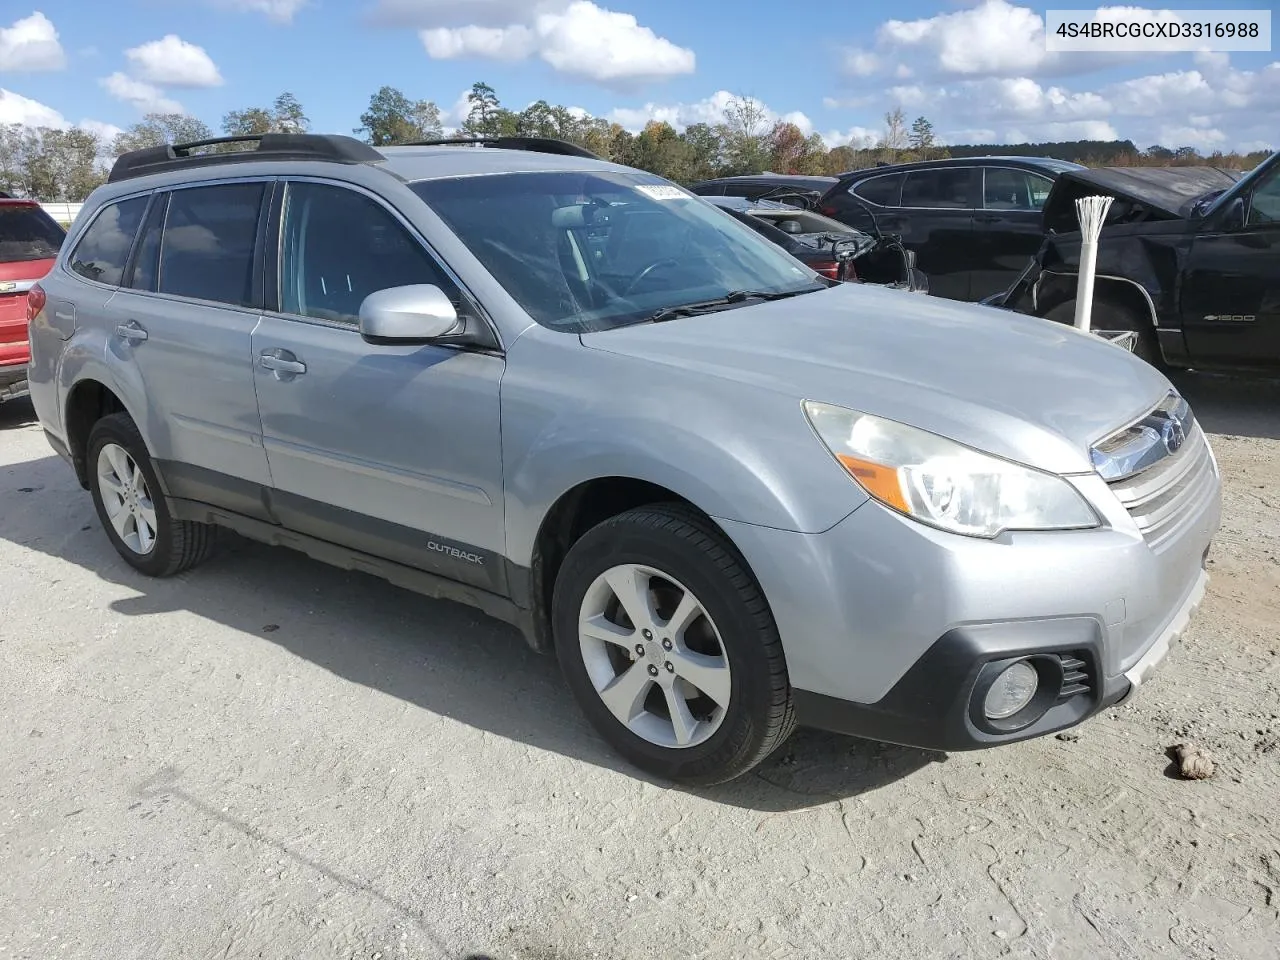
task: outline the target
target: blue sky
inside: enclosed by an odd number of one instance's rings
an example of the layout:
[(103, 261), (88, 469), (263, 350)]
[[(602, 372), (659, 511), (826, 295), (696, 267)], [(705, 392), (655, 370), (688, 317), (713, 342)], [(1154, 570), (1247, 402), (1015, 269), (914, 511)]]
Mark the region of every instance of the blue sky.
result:
[[(216, 127), (227, 110), (268, 103), (284, 89), (300, 97), (316, 131), (349, 132), (374, 91), (385, 83), (438, 104), (449, 122), (458, 122), (459, 98), (475, 80), (485, 80), (515, 110), (538, 98), (585, 109), (635, 129), (652, 117), (683, 124), (717, 120), (729, 95), (748, 95), (833, 145), (878, 135), (885, 111), (900, 104), (910, 119), (925, 114), (946, 143), (1118, 137), (1149, 145), (1259, 149), (1280, 147), (1280, 57), (1273, 53), (1126, 55), (1051, 55), (1044, 52), (1043, 8), (1015, 0), (905, 0), (785, 9), (733, 0), (133, 0), (104, 4), (73, 0), (9, 0), (0, 16), (0, 122), (79, 124), (108, 133), (136, 121), (149, 109), (181, 109)], [(1272, 8), (1270, 0), (1164, 3), (1163, 8)], [(1085, 6), (1061, 0), (1054, 7)]]

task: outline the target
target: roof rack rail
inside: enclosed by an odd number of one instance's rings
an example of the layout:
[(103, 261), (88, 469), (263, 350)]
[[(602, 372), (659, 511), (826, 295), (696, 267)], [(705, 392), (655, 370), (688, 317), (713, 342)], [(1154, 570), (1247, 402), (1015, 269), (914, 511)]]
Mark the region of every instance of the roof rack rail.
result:
[[(297, 134), (264, 133), (259, 135), (231, 136), (146, 148), (122, 154), (115, 162), (108, 177), (109, 183), (168, 170), (266, 159), (281, 160), (317, 160), (344, 163), (367, 163), (383, 161), (385, 157), (366, 143), (343, 135)], [(197, 149), (239, 143), (257, 143), (256, 148), (203, 152), (192, 152)]]
[(516, 136), (501, 136), (499, 137), (471, 137), (449, 138), (415, 141), (403, 145), (414, 146), (464, 145), (536, 152), (598, 160), (604, 160), (600, 156), (580, 146), (566, 141), (553, 138)]

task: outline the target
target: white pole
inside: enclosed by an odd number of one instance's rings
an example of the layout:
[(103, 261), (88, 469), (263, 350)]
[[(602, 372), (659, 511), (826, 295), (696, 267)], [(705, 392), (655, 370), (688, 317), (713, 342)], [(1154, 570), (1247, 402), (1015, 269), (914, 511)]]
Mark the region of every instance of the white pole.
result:
[(1097, 252), (1097, 243), (1107, 212), (1113, 201), (1113, 197), (1101, 196), (1079, 198), (1075, 202), (1082, 235), (1075, 316), (1074, 321), (1077, 328), (1089, 332), (1093, 300)]

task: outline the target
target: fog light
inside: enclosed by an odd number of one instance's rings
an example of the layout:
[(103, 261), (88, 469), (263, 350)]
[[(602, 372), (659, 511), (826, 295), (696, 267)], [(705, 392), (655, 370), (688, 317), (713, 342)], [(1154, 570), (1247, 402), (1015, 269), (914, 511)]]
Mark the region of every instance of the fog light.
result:
[(1027, 661), (1020, 661), (1011, 665), (999, 674), (987, 692), (984, 703), (984, 710), (987, 718), (993, 720), (1006, 719), (1018, 713), (1032, 700), (1038, 687), (1039, 675), (1035, 668)]

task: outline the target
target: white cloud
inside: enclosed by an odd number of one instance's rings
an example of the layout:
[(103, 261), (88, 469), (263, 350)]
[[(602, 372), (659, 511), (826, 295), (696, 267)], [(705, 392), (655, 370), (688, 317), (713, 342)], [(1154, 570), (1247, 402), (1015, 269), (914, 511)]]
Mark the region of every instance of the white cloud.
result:
[(851, 50), (846, 52), (844, 59), (844, 68), (847, 73), (856, 76), (868, 76), (875, 73), (879, 68), (880, 64), (878, 59), (875, 55), (859, 50)]
[(860, 126), (854, 126), (845, 131), (831, 130), (822, 134), (824, 142), (830, 147), (844, 146), (849, 145), (858, 148), (873, 146), (882, 136), (882, 131), (874, 130)]
[(0, 124), (14, 123), (34, 127), (47, 127), (64, 130), (74, 127), (96, 134), (100, 139), (102, 153), (99, 158), (104, 163), (111, 161), (110, 146), (116, 137), (123, 131), (116, 125), (86, 118), (73, 125), (58, 111), (42, 103), (7, 90), (0, 88)]
[(471, 57), (504, 61), (522, 60), (528, 57), (535, 49), (535, 35), (530, 28), (519, 25), (504, 28), (476, 26), (472, 25), (459, 28), (434, 28), (421, 31), (421, 39), (429, 56), (435, 59), (459, 59)]
[[(633, 132), (638, 132), (650, 121), (666, 122), (676, 129), (681, 130), (690, 125), (700, 123), (714, 125), (724, 121), (726, 110), (735, 99), (744, 99), (724, 90), (719, 90), (708, 97), (691, 103), (661, 104), (649, 103), (637, 108), (616, 108), (606, 115), (607, 121), (619, 124)], [(806, 136), (814, 132), (814, 123), (804, 112), (796, 111), (779, 114), (760, 101), (754, 100), (762, 113), (761, 126), (766, 130), (779, 121), (795, 124)]]
[(58, 34), (52, 23), (41, 12), (37, 11), (27, 17), (16, 21), (8, 27), (0, 27), (0, 71), (42, 71), (62, 69), (66, 64), (66, 57), (58, 39)]
[(0, 88), (0, 124), (18, 124), (30, 126), (42, 126), (65, 128), (68, 124), (64, 117), (56, 110), (44, 104), (6, 89)]
[(572, 0), (470, 0), (379, 0), (368, 18), (377, 26), (423, 28), (456, 27), (471, 25), (499, 27), (521, 22), (527, 23), (539, 13), (563, 11)]
[(169, 34), (158, 40), (149, 42), (124, 51), (131, 64), (136, 78), (147, 83), (185, 87), (210, 87), (222, 85), (223, 80), (217, 67), (203, 48), (188, 42), (173, 34)]
[[(1205, 149), (1259, 149), (1258, 144), (1276, 144), (1273, 118), (1280, 112), (1280, 61), (1255, 71), (1237, 70), (1230, 61), (1212, 60), (1212, 73), (1194, 69), (1147, 75), (1107, 84), (1095, 90), (1074, 90), (1062, 85), (1044, 85), (1029, 77), (998, 78), (889, 88), (889, 101), (933, 118), (940, 138), (946, 142), (991, 142), (1050, 141), (1076, 139), (1129, 139), (1142, 148), (1155, 143), (1173, 147), (1187, 145)], [(989, 135), (982, 139), (974, 139), (976, 131)]]
[[(889, 72), (899, 79), (919, 75), (978, 78), (992, 76), (1064, 75), (1085, 73), (1137, 61), (1154, 54), (1118, 53), (1052, 53), (1046, 50), (1045, 22), (1038, 10), (1005, 0), (982, 0), (964, 9), (915, 20), (887, 20), (876, 32), (875, 50), (847, 53), (844, 64), (845, 73), (856, 77)], [(1127, 15), (1128, 8), (1111, 7), (1099, 10), (1103, 20)], [(1173, 18), (1173, 14), (1159, 11), (1141, 11), (1142, 18), (1158, 20)]]
[(120, 71), (99, 80), (100, 85), (115, 98), (133, 105), (143, 113), (185, 113), (185, 108), (176, 101), (166, 97), (158, 87), (131, 77)]
[[(875, 32), (875, 45), (843, 51), (842, 70), (850, 79), (848, 91), (835, 91), (822, 100), (825, 108), (859, 110), (851, 119), (862, 120), (898, 106), (912, 116), (930, 117), (941, 141), (991, 143), (1069, 139), (1129, 139), (1141, 147), (1169, 140), (1168, 146), (1190, 145), (1205, 149), (1258, 149), (1258, 144), (1277, 145), (1274, 118), (1280, 114), (1280, 61), (1254, 70), (1237, 69), (1226, 52), (1176, 54), (1184, 69), (1152, 69), (1131, 79), (1091, 84), (1067, 79), (1145, 62), (1167, 62), (1175, 56), (1165, 51), (1147, 54), (1051, 54), (1045, 50), (1044, 18), (1024, 0), (969, 0), (959, 8), (915, 20), (887, 19)], [(1112, 6), (1098, 9), (1103, 21), (1132, 17), (1169, 22), (1178, 12)]]
[(877, 35), (878, 41), (888, 48), (915, 52), (935, 60), (942, 72), (961, 75), (1006, 74), (1033, 69), (1046, 59), (1044, 20), (1031, 9), (1015, 6), (1005, 0), (984, 0), (977, 7), (913, 21), (890, 20), (881, 26)]
[(274, 21), (282, 23), (289, 23), (300, 9), (307, 5), (310, 0), (216, 0), (221, 5), (247, 12), (259, 13)]
[[(576, 0), (564, 7), (535, 5), (532, 9), (511, 9), (512, 16), (525, 15), (525, 19), (502, 25), (475, 23), (459, 26), (431, 26), (419, 34), (429, 56), (438, 59), (480, 58), (502, 60), (523, 60), (535, 54), (560, 73), (616, 86), (627, 86), (693, 72), (697, 61), (692, 50), (678, 46), (639, 23), (633, 15), (605, 9), (588, 0)], [(490, 16), (513, 5), (482, 0), (473, 6)], [(392, 4), (402, 15), (408, 11)]]
[(109, 145), (125, 130), (117, 125), (101, 121), (87, 119), (82, 121), (76, 126), (98, 135), (104, 145)]

